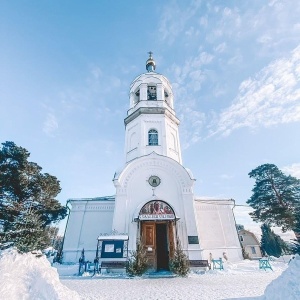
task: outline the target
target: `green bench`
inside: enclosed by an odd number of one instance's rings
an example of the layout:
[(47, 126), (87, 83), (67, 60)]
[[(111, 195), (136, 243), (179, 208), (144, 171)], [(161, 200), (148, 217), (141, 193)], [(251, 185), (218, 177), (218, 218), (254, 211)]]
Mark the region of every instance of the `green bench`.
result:
[(215, 269), (218, 270), (224, 270), (223, 263), (222, 259), (221, 258), (219, 259), (213, 259), (212, 262), (212, 266), (215, 271)]
[(270, 264), (269, 259), (261, 258), (263, 259), (259, 259), (259, 269), (265, 269), (263, 270), (270, 269), (273, 271), (273, 270)]

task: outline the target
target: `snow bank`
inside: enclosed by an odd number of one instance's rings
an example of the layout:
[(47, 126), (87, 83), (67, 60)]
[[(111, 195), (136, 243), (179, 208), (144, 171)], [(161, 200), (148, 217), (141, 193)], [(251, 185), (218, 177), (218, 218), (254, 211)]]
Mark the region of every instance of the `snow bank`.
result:
[(9, 250), (0, 251), (0, 291), (1, 299), (12, 300), (22, 299), (23, 300), (41, 299), (54, 300), (79, 300), (80, 298), (77, 292), (73, 291), (66, 287), (59, 281), (59, 277), (56, 269), (52, 268), (45, 256), (37, 257), (31, 253), (19, 254), (16, 250), (8, 249)]
[(300, 299), (300, 257), (298, 254), (290, 263), (288, 268), (276, 279), (269, 284), (266, 289), (264, 295), (261, 299), (266, 300), (277, 300), (288, 299), (290, 300), (295, 299)]

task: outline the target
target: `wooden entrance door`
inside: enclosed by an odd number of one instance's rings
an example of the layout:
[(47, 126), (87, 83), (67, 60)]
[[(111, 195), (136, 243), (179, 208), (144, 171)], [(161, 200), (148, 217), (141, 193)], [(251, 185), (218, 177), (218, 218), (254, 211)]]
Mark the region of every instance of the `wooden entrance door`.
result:
[(174, 250), (174, 241), (173, 226), (173, 222), (156, 222), (146, 221), (141, 223), (142, 233), (141, 231), (142, 237), (147, 253), (148, 264), (150, 269), (159, 270), (169, 270), (169, 258), (173, 256)]
[(150, 269), (156, 269), (156, 243), (155, 239), (156, 235), (155, 224), (154, 222), (142, 222), (142, 237), (147, 253), (147, 255), (148, 265)]

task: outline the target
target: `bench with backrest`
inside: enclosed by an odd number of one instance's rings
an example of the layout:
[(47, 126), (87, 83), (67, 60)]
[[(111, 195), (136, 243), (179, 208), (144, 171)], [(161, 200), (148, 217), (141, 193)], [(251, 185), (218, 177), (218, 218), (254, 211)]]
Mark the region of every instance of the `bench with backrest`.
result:
[(125, 269), (127, 264), (127, 262), (125, 261), (102, 261), (99, 268), (101, 274), (102, 269)]
[(205, 268), (205, 269), (210, 267), (208, 261), (209, 260), (189, 260), (190, 267), (193, 268)]
[(273, 270), (270, 264), (269, 259), (263, 258), (261, 259), (259, 259), (259, 269), (264, 269), (266, 272), (266, 269), (271, 269), (273, 272)]
[(213, 270), (224, 270), (224, 268), (222, 258), (218, 258), (220, 259), (213, 259), (212, 262), (212, 266)]

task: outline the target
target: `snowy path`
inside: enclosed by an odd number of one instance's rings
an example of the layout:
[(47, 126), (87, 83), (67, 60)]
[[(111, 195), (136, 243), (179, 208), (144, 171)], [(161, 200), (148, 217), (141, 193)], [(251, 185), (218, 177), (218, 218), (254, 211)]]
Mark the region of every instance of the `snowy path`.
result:
[(149, 300), (156, 299), (182, 299), (186, 300), (201, 299), (228, 299), (233, 298), (240, 299), (244, 297), (253, 297), (262, 295), (266, 286), (281, 274), (281, 270), (270, 272), (261, 271), (232, 274), (227, 273), (219, 274), (192, 275), (187, 278), (142, 279), (118, 279), (106, 278), (85, 279), (77, 280), (61, 279), (61, 282), (69, 288), (78, 292), (82, 299), (128, 299), (132, 300), (137, 299), (145, 299)]

